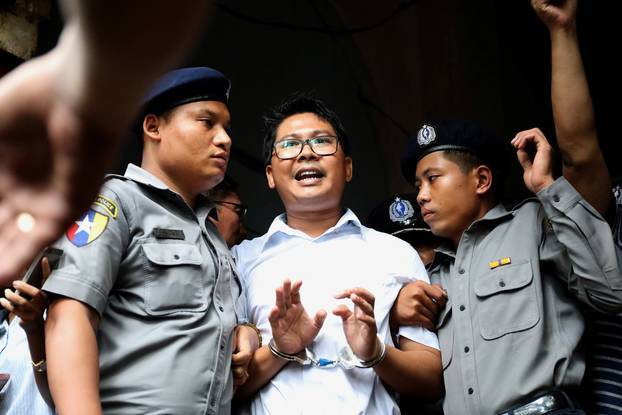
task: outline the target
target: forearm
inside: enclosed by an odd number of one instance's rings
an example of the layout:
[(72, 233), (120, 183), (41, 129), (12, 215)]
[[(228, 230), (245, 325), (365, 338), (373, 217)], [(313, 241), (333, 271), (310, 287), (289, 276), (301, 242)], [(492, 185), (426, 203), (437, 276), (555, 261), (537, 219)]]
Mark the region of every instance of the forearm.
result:
[[(37, 363), (46, 359), (45, 350), (45, 339), (43, 326), (26, 331), (30, 354), (32, 362)], [(33, 368), (33, 372), (36, 384), (40, 394), (45, 401), (50, 407), (54, 406), (47, 379), (47, 371), (38, 371)]]
[(586, 199), (592, 205), (602, 214), (609, 208), (611, 183), (606, 164), (598, 143), (593, 106), (579, 48), (575, 25), (573, 25), (568, 28), (558, 29), (551, 32), (551, 52), (552, 64), (551, 97), (558, 145), (562, 156), (564, 175)]
[(263, 346), (255, 351), (249, 366), (249, 379), (236, 390), (236, 398), (246, 398), (253, 395), (273, 378), (288, 362), (273, 355), (268, 346)]
[(388, 345), (386, 345), (386, 355), (383, 361), (374, 367), (376, 374), (392, 389), (398, 393), (423, 399), (430, 402), (438, 400), (443, 394), (443, 385), (441, 359), (439, 351), (424, 346), (418, 350), (400, 350)]
[(193, 44), (192, 40), (200, 29), (207, 15), (208, 1), (183, 0), (176, 2), (174, 7), (166, 0), (151, 1), (148, 5), (142, 2), (129, 2), (117, 0), (104, 2), (65, 0), (62, 5), (67, 18), (67, 24), (55, 52), (63, 55), (61, 61), (62, 69), (59, 73), (59, 86), (64, 96), (90, 120), (99, 120), (102, 109), (113, 108), (114, 118), (101, 121), (104, 126), (121, 129), (130, 120), (143, 93), (160, 74), (174, 65)]
[(75, 307), (63, 307), (55, 302), (49, 308), (45, 332), (46, 338), (46, 352), (48, 359), (48, 380), (52, 396), (56, 405), (57, 412), (64, 415), (81, 414), (101, 414), (101, 409), (99, 393), (99, 372), (98, 351), (93, 324), (84, 313), (75, 313)]

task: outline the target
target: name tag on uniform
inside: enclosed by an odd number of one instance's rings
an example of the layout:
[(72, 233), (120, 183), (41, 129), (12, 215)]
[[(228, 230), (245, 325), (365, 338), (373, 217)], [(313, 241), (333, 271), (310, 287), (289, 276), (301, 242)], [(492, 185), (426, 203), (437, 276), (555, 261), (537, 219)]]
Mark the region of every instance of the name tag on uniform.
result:
[(185, 240), (185, 235), (183, 230), (177, 229), (173, 229), (153, 228), (153, 234), (156, 239), (166, 239)]

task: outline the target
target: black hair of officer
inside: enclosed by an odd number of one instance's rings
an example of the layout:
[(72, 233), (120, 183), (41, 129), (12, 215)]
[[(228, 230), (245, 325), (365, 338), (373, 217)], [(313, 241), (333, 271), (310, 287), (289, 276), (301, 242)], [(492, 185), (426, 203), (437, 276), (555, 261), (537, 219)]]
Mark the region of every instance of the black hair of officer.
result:
[(296, 114), (307, 113), (312, 113), (322, 120), (330, 124), (337, 136), (338, 141), (345, 155), (350, 157), (350, 143), (342, 123), (336, 113), (332, 110), (322, 101), (306, 90), (305, 92), (296, 92), (286, 98), (277, 106), (269, 110), (263, 116), (264, 128), (263, 156), (265, 165), (270, 165), (272, 154), (278, 128), (285, 119)]
[(449, 120), (423, 124), (416, 134), (410, 138), (401, 162), (402, 173), (406, 180), (414, 186), (416, 167), (419, 161), (428, 154), (437, 151), (443, 151), (446, 158), (458, 165), (462, 172), (466, 173), (479, 166), (484, 165), (488, 166), (492, 171), (493, 179), (491, 194), (498, 200), (501, 196), (504, 180), (507, 174), (510, 159), (509, 144), (503, 141), (497, 136), (485, 130), (474, 122), (459, 120)]

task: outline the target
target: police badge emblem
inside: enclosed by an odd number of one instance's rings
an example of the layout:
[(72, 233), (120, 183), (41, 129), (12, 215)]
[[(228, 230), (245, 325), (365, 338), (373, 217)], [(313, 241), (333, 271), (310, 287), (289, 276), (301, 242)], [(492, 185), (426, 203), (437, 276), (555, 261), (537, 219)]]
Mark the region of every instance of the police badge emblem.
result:
[(389, 206), (389, 214), (391, 222), (406, 222), (414, 216), (414, 210), (412, 205), (410, 201), (406, 200), (396, 197), (394, 202)]
[(425, 146), (433, 142), (436, 138), (436, 133), (434, 127), (430, 126), (431, 125), (424, 124), (420, 129), (417, 134), (417, 141), (420, 146)]

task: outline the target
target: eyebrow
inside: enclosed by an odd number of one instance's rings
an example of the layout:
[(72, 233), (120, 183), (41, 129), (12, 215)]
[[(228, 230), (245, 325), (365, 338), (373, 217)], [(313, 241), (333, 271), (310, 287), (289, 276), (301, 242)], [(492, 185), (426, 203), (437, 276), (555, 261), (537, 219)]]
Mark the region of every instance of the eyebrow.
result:
[[(313, 130), (310, 135), (314, 136), (323, 135), (334, 136), (334, 133), (332, 133), (328, 130), (323, 129), (319, 129), (317, 130)], [(282, 140), (294, 138), (295, 139), (302, 139), (303, 135), (298, 133), (292, 133), (276, 139), (276, 141), (282, 141)]]

